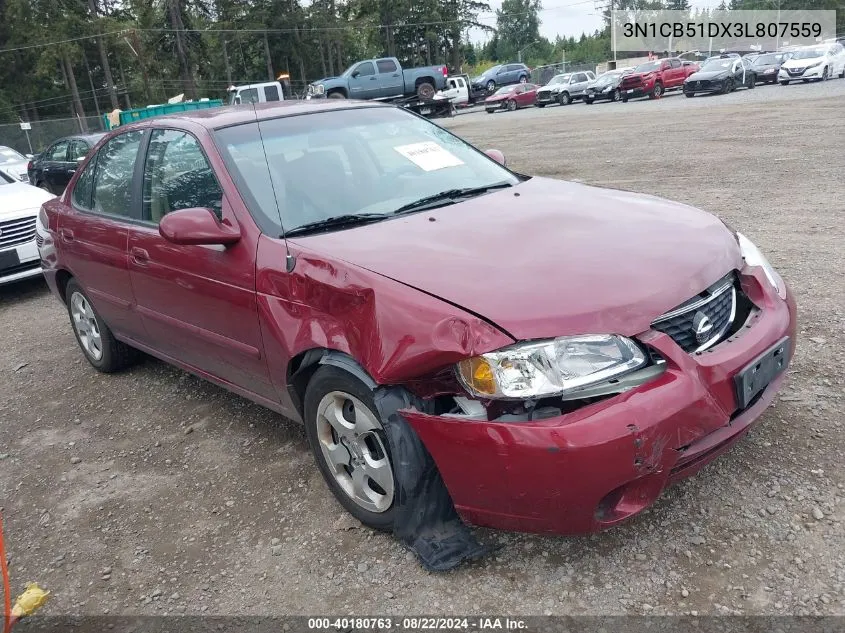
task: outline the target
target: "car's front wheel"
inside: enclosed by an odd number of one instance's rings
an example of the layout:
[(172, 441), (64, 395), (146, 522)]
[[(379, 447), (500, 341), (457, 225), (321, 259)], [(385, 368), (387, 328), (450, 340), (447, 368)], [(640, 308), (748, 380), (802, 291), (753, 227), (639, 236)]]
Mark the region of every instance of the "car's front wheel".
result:
[(65, 291), (67, 307), (77, 342), (89, 363), (100, 372), (107, 373), (118, 371), (132, 364), (137, 358), (137, 351), (116, 339), (109, 328), (96, 311), (82, 288), (75, 280), (70, 280)]
[(829, 69), (826, 65), (823, 70), (823, 75), (822, 73), (821, 81), (827, 81), (829, 78)]
[(787, 81), (780, 81), (780, 82), (782, 86), (786, 86), (791, 82)]
[(621, 90), (618, 88), (613, 91), (612, 96), (612, 101), (616, 102), (620, 101), (622, 97)]
[(488, 93), (492, 93), (495, 91), (496, 85), (495, 81), (491, 80), (489, 80), (486, 85), (486, 89)]
[(389, 448), (384, 429), (374, 404), (372, 392), (367, 386), (347, 372), (332, 366), (323, 366), (314, 374), (307, 387), (304, 404), (306, 433), (319, 468), (331, 491), (346, 510), (365, 525), (380, 530), (389, 530), (393, 527), (395, 511), (394, 505), (395, 485)]
[(564, 106), (570, 104), (572, 100), (571, 95), (567, 92), (562, 92), (559, 96), (558, 100), (560, 105)]
[(653, 89), (652, 94), (649, 96), (653, 99), (660, 99), (664, 93), (664, 89), (662, 83), (656, 82)]

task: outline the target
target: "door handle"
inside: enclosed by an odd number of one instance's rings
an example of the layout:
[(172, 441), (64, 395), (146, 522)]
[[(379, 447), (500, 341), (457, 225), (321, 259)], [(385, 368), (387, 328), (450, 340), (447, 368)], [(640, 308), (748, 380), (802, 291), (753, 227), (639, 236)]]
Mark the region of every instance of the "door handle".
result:
[(74, 169), (68, 169), (67, 172), (69, 174), (75, 174), (76, 170)]
[(72, 230), (66, 228), (62, 228), (59, 232), (61, 237), (64, 242), (72, 242), (74, 239), (74, 235)]
[(148, 252), (144, 249), (137, 247), (132, 247), (130, 250), (130, 257), (134, 263), (140, 266), (145, 266), (149, 261), (149, 256)]
[(374, 76), (370, 78), (370, 81), (376, 81), (377, 79), (378, 78)]

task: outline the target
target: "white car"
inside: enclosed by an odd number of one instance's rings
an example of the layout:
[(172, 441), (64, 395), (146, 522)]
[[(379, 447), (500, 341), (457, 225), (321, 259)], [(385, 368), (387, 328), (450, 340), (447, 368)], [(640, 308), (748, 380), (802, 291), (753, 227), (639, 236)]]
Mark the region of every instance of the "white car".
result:
[(778, 81), (783, 85), (788, 85), (791, 81), (802, 80), (806, 82), (813, 80), (822, 81), (834, 77), (845, 77), (845, 48), (839, 43), (833, 43), (805, 47), (792, 51), (791, 58), (782, 64), (778, 73)]
[(43, 190), (0, 173), (0, 285), (27, 278), (41, 275), (40, 257), (36, 241), (37, 233), (44, 234), (44, 228), (39, 232), (36, 225), (41, 205), (55, 196)]
[(0, 146), (0, 171), (16, 180), (28, 182), (27, 167), (30, 156), (26, 157), (10, 147)]

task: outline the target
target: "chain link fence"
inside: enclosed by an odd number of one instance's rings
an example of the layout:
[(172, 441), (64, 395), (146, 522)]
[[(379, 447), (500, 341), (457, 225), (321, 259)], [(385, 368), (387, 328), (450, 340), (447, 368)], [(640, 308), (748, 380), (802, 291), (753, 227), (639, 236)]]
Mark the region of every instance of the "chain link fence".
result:
[(40, 120), (31, 122), (31, 128), (28, 132), (21, 129), (20, 123), (8, 124), (0, 124), (0, 145), (11, 147), (23, 154), (40, 152), (47, 148), (54, 140), (66, 136), (83, 133), (93, 133), (105, 131), (102, 119), (96, 116), (90, 116), (83, 119), (72, 118)]

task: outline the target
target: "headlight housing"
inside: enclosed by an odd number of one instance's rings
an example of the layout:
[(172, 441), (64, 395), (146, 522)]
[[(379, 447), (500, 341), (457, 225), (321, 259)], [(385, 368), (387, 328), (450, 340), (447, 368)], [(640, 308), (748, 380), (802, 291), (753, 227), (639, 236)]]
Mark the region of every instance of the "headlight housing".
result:
[(647, 363), (645, 353), (633, 340), (617, 335), (561, 336), (555, 339), (524, 343), (464, 360), (457, 364), (457, 373), (463, 385), (474, 396), (493, 399), (528, 399), (568, 394), (620, 376), (641, 367)]
[(747, 265), (752, 266), (758, 266), (762, 268), (769, 282), (776, 290), (781, 299), (786, 299), (786, 288), (785, 283), (781, 277), (774, 269), (763, 254), (747, 237), (737, 231), (735, 235), (740, 248), (741, 254)]

